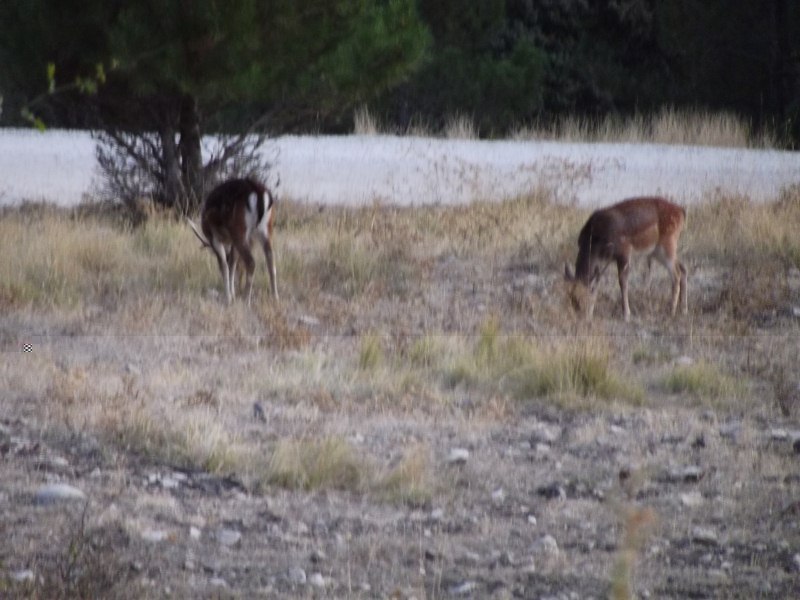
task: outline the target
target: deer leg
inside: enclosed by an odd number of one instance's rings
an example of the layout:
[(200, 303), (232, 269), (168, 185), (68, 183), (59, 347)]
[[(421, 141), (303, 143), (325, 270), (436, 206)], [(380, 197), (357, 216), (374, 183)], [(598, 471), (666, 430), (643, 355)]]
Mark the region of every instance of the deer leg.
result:
[(274, 263), (274, 257), (270, 239), (266, 237), (263, 241), (262, 246), (265, 256), (268, 274), (269, 276), (271, 289), (273, 297), (277, 300), (278, 299), (276, 270)]
[(682, 307), (683, 316), (688, 314), (688, 291), (687, 287), (688, 283), (687, 278), (688, 272), (685, 266), (681, 263), (676, 261), (680, 274), (680, 303)]
[(626, 322), (630, 320), (631, 313), (629, 305), (628, 292), (628, 282), (627, 282), (629, 271), (629, 262), (625, 257), (617, 259), (618, 279), (621, 292), (622, 303), (624, 318)]
[(236, 291), (235, 280), (236, 276), (237, 258), (235, 249), (231, 247), (228, 253), (227, 258), (229, 282), (228, 284), (231, 291), (231, 295), (232, 299), (235, 299)]
[(235, 248), (241, 257), (246, 269), (246, 275), (245, 294), (247, 298), (247, 304), (250, 306), (251, 298), (253, 274), (255, 269), (255, 261), (248, 245), (244, 242), (240, 242), (235, 245)]
[(217, 258), (219, 268), (222, 276), (225, 289), (226, 303), (229, 305), (232, 301), (228, 263), (226, 259), (226, 252), (224, 244), (216, 240), (211, 239), (211, 246)]
[(686, 269), (675, 257), (675, 251), (670, 248), (653, 253), (655, 257), (665, 268), (668, 272), (671, 279), (671, 293), (670, 312), (672, 316), (675, 316), (680, 301), (686, 306)]

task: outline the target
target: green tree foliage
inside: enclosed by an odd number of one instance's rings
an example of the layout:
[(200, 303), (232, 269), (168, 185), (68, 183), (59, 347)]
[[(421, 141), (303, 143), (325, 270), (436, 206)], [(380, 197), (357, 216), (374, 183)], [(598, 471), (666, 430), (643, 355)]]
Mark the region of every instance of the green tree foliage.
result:
[(419, 0), (420, 11), (432, 31), (434, 43), (425, 63), (413, 80), (382, 99), (382, 107), (404, 126), (413, 118), (421, 116), (425, 121), (440, 127), (447, 116), (459, 113), (469, 114), (476, 121), (484, 133), (500, 133), (510, 124), (537, 114), (542, 108), (546, 57), (529, 36), (507, 34), (505, 0), (476, 0), (467, 3), (456, 0)]
[[(117, 0), (9, 0), (0, 7), (0, 18), (15, 35), (0, 40), (0, 89), (14, 89), (16, 108), (27, 106), (62, 124), (101, 127), (138, 162), (150, 160), (142, 151), (157, 145), (156, 164), (163, 200), (188, 211), (200, 201), (208, 173), (201, 161), (201, 134), (231, 125), (231, 115), (242, 111), (252, 123), (267, 114), (276, 130), (309, 122), (308, 114), (321, 121), (334, 119), (355, 102), (368, 98), (403, 79), (421, 58), (428, 42), (427, 29), (420, 23), (413, 0), (141, 0), (134, 2)], [(25, 104), (45, 86), (45, 67), (54, 64), (56, 82), (75, 81), (63, 94), (41, 94), (33, 107)], [(129, 138), (139, 132), (149, 135), (143, 141)], [(60, 104), (75, 112), (55, 111)]]
[[(370, 0), (3, 0), (0, 4), (0, 91), (4, 96), (4, 120), (19, 120), (20, 107), (27, 106), (48, 123), (85, 127), (101, 120), (128, 129), (177, 130), (197, 121), (200, 131), (238, 129), (268, 113), (274, 131), (340, 131), (347, 128), (352, 105), (367, 102), (401, 127), (416, 118), (436, 126), (458, 112), (473, 117), (483, 135), (501, 135), (518, 124), (534, 120), (546, 122), (565, 114), (580, 116), (645, 113), (665, 105), (737, 112), (760, 124), (782, 127), (791, 139), (800, 140), (800, 3), (787, 0)], [(47, 64), (54, 64), (57, 94), (47, 94)], [(183, 147), (176, 149), (184, 172)], [(85, 93), (99, 87), (88, 103)]]

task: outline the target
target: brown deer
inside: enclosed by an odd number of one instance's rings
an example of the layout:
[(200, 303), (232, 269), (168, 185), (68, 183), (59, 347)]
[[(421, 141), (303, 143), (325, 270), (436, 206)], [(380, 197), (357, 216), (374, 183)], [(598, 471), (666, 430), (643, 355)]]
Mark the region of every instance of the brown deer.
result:
[(672, 282), (671, 315), (675, 315), (680, 301), (684, 315), (688, 312), (687, 293), (687, 270), (677, 259), (678, 240), (686, 219), (686, 213), (683, 208), (659, 197), (644, 197), (625, 200), (594, 212), (582, 229), (579, 236), (579, 249), (574, 275), (565, 264), (565, 279), (572, 284), (569, 293), (574, 307), (579, 310), (588, 291), (588, 306), (584, 307), (588, 318), (592, 318), (596, 297), (598, 281), (612, 260), (616, 262), (625, 321), (630, 319), (627, 282), (631, 256), (634, 252), (647, 254), (648, 272), (654, 258), (669, 271)]
[(187, 218), (188, 223), (203, 245), (210, 247), (216, 256), (225, 287), (226, 302), (230, 305), (235, 295), (235, 276), (237, 257), (242, 257), (246, 270), (246, 284), (245, 289), (248, 305), (250, 304), (255, 261), (251, 252), (251, 245), (254, 238), (260, 243), (264, 251), (273, 297), (278, 298), (272, 243), (273, 215), (273, 196), (265, 186), (253, 179), (230, 179), (215, 187), (206, 198), (201, 209), (201, 228)]

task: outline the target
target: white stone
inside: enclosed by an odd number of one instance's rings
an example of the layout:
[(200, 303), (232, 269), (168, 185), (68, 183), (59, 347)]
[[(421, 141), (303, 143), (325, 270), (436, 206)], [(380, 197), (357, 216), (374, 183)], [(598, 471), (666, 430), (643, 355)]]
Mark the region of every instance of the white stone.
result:
[(47, 505), (65, 501), (79, 501), (86, 500), (86, 495), (79, 489), (70, 485), (62, 483), (53, 483), (42, 486), (38, 489), (34, 498), (34, 504)]
[(477, 589), (477, 584), (473, 581), (466, 581), (449, 589), (452, 595), (461, 596), (467, 595), (472, 593)]
[(305, 585), (307, 580), (306, 573), (302, 568), (298, 567), (291, 567), (288, 572), (288, 581), (294, 585)]
[(34, 580), (35, 576), (33, 571), (29, 569), (24, 569), (11, 573), (11, 579), (18, 583), (31, 582)]
[(156, 543), (166, 540), (169, 536), (168, 532), (164, 530), (160, 530), (146, 529), (141, 532), (141, 537), (146, 541)]
[(685, 505), (683, 506), (694, 508), (702, 505), (704, 501), (703, 497), (701, 492), (697, 491), (692, 492), (684, 493), (679, 496), (681, 504)]
[(452, 448), (448, 456), (447, 461), (450, 464), (464, 464), (468, 460), (470, 455), (469, 450), (462, 448)]
[(242, 534), (238, 531), (232, 529), (224, 528), (217, 533), (217, 539), (222, 545), (227, 546), (232, 546), (236, 544), (241, 540)]
[(536, 554), (556, 555), (559, 551), (558, 545), (554, 537), (548, 534), (535, 541), (531, 546), (530, 551)]

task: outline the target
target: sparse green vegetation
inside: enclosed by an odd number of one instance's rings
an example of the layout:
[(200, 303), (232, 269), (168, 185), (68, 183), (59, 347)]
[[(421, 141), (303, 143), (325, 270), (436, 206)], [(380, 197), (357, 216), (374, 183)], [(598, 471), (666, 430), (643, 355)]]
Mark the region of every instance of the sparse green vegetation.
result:
[(430, 451), (426, 446), (418, 445), (407, 450), (398, 464), (377, 481), (375, 487), (379, 496), (388, 501), (413, 505), (421, 505), (429, 501), (434, 493), (433, 474), (430, 458)]
[(668, 393), (679, 394), (687, 394), (701, 400), (718, 400), (739, 395), (743, 390), (742, 384), (730, 376), (724, 373), (714, 365), (707, 362), (701, 362), (691, 365), (676, 365), (664, 378), (662, 384)]
[(280, 441), (273, 451), (264, 478), (271, 484), (291, 488), (310, 490), (325, 488), (344, 489), (358, 491), (369, 478), (369, 466), (358, 458), (352, 446), (345, 440), (333, 436), (321, 439), (297, 439)]
[(624, 401), (639, 404), (643, 399), (643, 390), (635, 382), (628, 382), (611, 367), (610, 351), (602, 340), (592, 338), (553, 342), (514, 334), (504, 335), (499, 333), (496, 319), (491, 319), (483, 325), (471, 354), (460, 357), (451, 370), (447, 379), (450, 385), (478, 385), (495, 391), (508, 393), (519, 399), (550, 397), (568, 403), (590, 398)]

